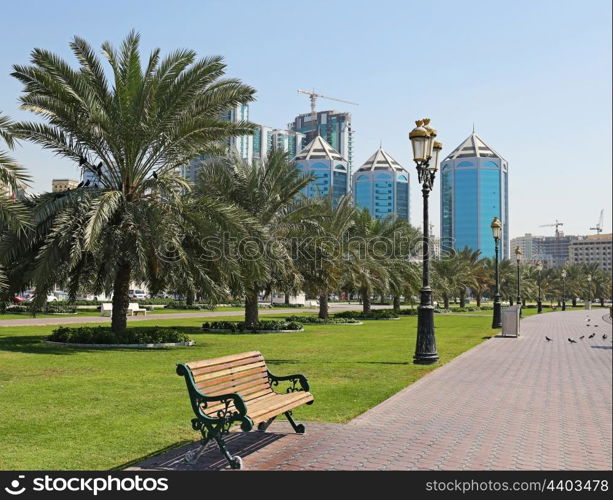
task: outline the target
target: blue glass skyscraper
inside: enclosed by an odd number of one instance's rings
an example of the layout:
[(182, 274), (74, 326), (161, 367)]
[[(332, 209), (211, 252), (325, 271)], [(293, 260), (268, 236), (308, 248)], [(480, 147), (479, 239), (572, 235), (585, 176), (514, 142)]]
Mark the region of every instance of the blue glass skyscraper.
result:
[(328, 143), (320, 136), (316, 136), (294, 159), (297, 168), (303, 173), (314, 176), (314, 180), (303, 190), (303, 194), (310, 198), (332, 194), (335, 205), (340, 198), (349, 192), (349, 185), (348, 162)]
[(360, 208), (367, 208), (372, 215), (377, 218), (385, 218), (390, 216), (402, 218), (408, 221), (410, 217), (409, 200), (409, 173), (395, 160), (380, 147), (353, 175), (353, 190), (355, 205)]
[(490, 226), (494, 217), (499, 217), (503, 224), (503, 232), (501, 242), (501, 258), (509, 258), (508, 166), (507, 161), (490, 147), (474, 132), (441, 162), (441, 245), (443, 253), (454, 248), (460, 250), (466, 247), (476, 250), (480, 250), (483, 257), (494, 257), (495, 247)]

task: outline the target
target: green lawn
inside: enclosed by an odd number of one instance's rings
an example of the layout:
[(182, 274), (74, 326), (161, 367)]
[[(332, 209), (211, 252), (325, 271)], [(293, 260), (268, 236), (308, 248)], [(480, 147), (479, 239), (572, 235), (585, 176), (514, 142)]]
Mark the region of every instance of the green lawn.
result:
[[(289, 334), (203, 334), (200, 330), (201, 320), (196, 318), (137, 322), (134, 327), (150, 325), (182, 326), (198, 344), (194, 347), (157, 350), (92, 350), (46, 345), (40, 341), (55, 327), (0, 327), (0, 469), (107, 469), (121, 466), (146, 455), (197, 437), (190, 425), (192, 414), (183, 380), (175, 374), (175, 364), (250, 350), (262, 351), (272, 371), (278, 374), (303, 373), (309, 378), (316, 404), (296, 409), (297, 420), (308, 421), (345, 422), (384, 400), (438, 366), (415, 366), (411, 362), (415, 344), (416, 317), (403, 317), (398, 321), (368, 321), (362, 326), (332, 325), (307, 325), (304, 332)], [(437, 316), (435, 317), (438, 348), (443, 363), (481, 342), (492, 333), (489, 317)]]

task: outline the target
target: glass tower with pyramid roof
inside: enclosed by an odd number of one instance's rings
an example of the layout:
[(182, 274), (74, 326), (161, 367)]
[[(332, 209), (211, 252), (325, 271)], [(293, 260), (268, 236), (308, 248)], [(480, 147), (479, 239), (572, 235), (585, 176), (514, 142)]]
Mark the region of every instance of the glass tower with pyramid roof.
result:
[(509, 259), (508, 162), (489, 146), (474, 132), (441, 162), (441, 251), (447, 252), (454, 248), (460, 250), (466, 247), (481, 251), (481, 256), (494, 258), (495, 245), (490, 226), (494, 217), (498, 217), (503, 222), (503, 232), (501, 240), (501, 258)]

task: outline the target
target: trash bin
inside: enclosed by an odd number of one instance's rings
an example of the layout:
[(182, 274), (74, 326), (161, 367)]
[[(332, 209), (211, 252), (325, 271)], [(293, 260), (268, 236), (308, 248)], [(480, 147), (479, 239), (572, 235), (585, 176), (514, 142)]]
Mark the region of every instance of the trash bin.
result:
[(520, 315), (521, 305), (513, 305), (502, 310), (502, 336), (519, 337), (520, 329)]

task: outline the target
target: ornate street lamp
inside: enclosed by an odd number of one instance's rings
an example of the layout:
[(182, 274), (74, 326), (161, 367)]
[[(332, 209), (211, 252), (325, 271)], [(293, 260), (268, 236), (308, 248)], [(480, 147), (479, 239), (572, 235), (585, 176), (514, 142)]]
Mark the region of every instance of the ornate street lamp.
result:
[(521, 294), (520, 281), (520, 261), (522, 253), (521, 249), (518, 245), (515, 249), (516, 260), (517, 266), (517, 303), (519, 307), (520, 313), (521, 318), (522, 304)]
[(542, 307), (541, 286), (541, 273), (543, 269), (543, 265), (541, 261), (538, 261), (536, 267), (536, 268), (538, 272), (538, 291), (537, 308), (537, 312), (538, 314), (542, 313)]
[(562, 292), (562, 311), (566, 311), (565, 292), (565, 280), (567, 276), (567, 272), (564, 268), (561, 273), (562, 281), (563, 281)]
[(494, 217), (491, 226), (493, 237), (495, 241), (495, 283), (496, 289), (494, 297), (493, 313), (492, 328), (502, 328), (501, 313), (501, 298), (500, 293), (499, 270), (499, 242), (502, 236), (502, 230), (503, 226), (501, 221), (496, 217)]
[(586, 305), (586, 309), (591, 309), (592, 294), (591, 287), (592, 275), (590, 274), (587, 275), (588, 287), (588, 300)]
[(418, 308), (418, 317), (416, 349), (414, 359), (414, 364), (431, 364), (437, 362), (439, 358), (436, 347), (434, 327), (434, 309), (432, 303), (432, 292), (429, 281), (429, 223), (428, 198), (433, 186), (438, 165), (439, 154), (442, 148), (442, 144), (435, 140), (436, 131), (429, 126), (430, 119), (416, 120), (416, 126), (409, 134), (413, 152), (413, 157), (418, 173), (418, 179), (422, 186), (423, 204), (423, 263), (422, 286), (420, 293), (420, 304)]

